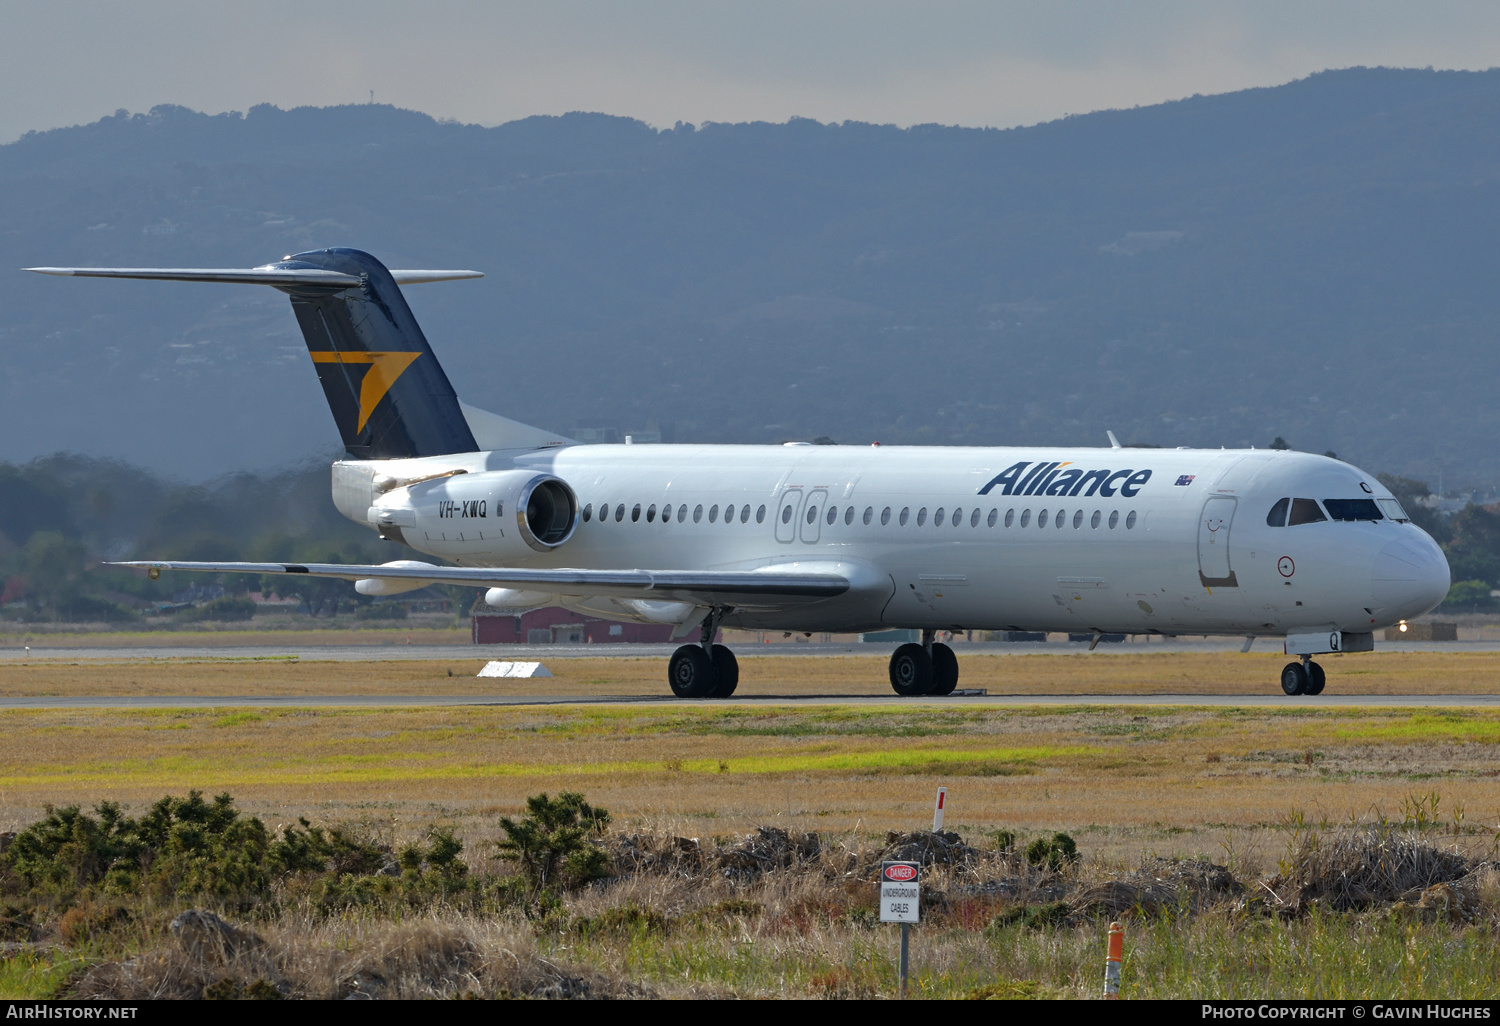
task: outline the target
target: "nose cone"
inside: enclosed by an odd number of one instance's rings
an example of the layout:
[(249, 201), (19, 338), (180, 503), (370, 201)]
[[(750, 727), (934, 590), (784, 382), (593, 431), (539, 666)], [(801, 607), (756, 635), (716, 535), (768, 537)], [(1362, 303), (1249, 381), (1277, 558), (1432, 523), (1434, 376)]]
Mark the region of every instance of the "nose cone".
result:
[(1388, 543), (1376, 556), (1372, 569), (1372, 590), (1374, 604), (1402, 618), (1410, 618), (1424, 614), (1442, 602), (1450, 587), (1450, 571), (1444, 554), (1430, 538), (1423, 534)]

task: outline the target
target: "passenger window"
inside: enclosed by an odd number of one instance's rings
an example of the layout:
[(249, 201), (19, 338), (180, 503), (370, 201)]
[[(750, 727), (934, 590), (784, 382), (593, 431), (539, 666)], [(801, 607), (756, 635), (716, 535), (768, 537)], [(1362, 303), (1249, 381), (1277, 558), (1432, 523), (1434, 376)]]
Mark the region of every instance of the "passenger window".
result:
[(899, 521), (899, 525), (904, 527), (908, 522), (910, 514), (909, 507), (904, 507), (901, 512), (898, 519)]
[[(852, 525), (855, 513), (855, 508), (852, 506), (846, 509), (844, 516), (844, 522), (846, 526)], [(867, 511), (866, 518), (866, 522), (868, 522), (869, 516)]]
[(1006, 514), (1004, 522), (1004, 526), (1007, 528), (1011, 528), (1014, 518), (1015, 511), (1013, 509), (1009, 509)]
[(1119, 520), (1119, 514), (1118, 510), (1115, 510), (1110, 513), (1108, 520), (1108, 528), (1112, 530), (1116, 528)]
[(826, 524), (831, 525), (834, 523), (837, 518), (837, 507), (829, 506), (825, 518)]
[(926, 507), (921, 507), (917, 515), (917, 526), (919, 527), (924, 526), (927, 516), (927, 511)]
[[(615, 507), (614, 520), (617, 522), (622, 522), (625, 514), (625, 505), (622, 503)], [(637, 513), (639, 509), (637, 505)]]
[(1101, 511), (1096, 510), (1092, 515), (1090, 522), (1092, 529), (1098, 529), (1100, 525), (1102, 517)]
[(638, 503), (633, 506), (631, 517), (632, 522), (635, 523), (639, 521), (642, 510), (642, 506)]
[(1388, 519), (1398, 522), (1409, 522), (1410, 519), (1397, 499), (1393, 498), (1381, 498), (1376, 500)]
[(977, 528), (981, 514), (980, 508), (976, 508), (971, 512), (970, 519), (970, 524), (971, 528)]
[[(715, 504), (710, 507), (708, 515), (709, 524), (715, 523), (719, 510), (718, 504)], [(726, 521), (731, 513), (726, 512)]]
[(789, 524), (792, 513), (792, 507), (789, 503), (784, 509), (781, 518), (783, 524)]
[(1060, 530), (1064, 525), (1066, 517), (1065, 511), (1059, 510), (1057, 514), (1054, 526)]
[(651, 504), (648, 508), (646, 514), (647, 523), (653, 522), (656, 514), (657, 508), (655, 504)]
[(1020, 518), (1019, 527), (1023, 529), (1027, 527), (1030, 521), (1031, 514), (1029, 509), (1023, 510)]
[(806, 524), (812, 524), (816, 521), (818, 513), (818, 507), (814, 505), (809, 505), (806, 515)]
[(1075, 512), (1073, 519), (1073, 526), (1075, 530), (1081, 528), (1082, 521), (1084, 515), (1082, 510), (1080, 510)]
[(862, 521), (865, 526), (870, 525), (873, 517), (873, 507), (867, 507), (863, 514)]
[(1273, 527), (1285, 527), (1288, 509), (1291, 499), (1283, 498), (1276, 502), (1268, 513), (1266, 521), (1267, 525)]
[[(998, 517), (998, 509), (992, 508), (987, 519), (987, 526), (993, 528), (996, 526)], [(1007, 521), (1010, 520), (1008, 516)]]
[(1293, 526), (1324, 521), (1328, 519), (1320, 508), (1315, 500), (1306, 498), (1294, 498), (1292, 502), (1287, 526)]
[(695, 507), (693, 514), (693, 519), (694, 523), (699, 523), (701, 521), (704, 510), (703, 505), (699, 504)]
[(1137, 512), (1132, 510), (1126, 517), (1126, 529), (1129, 530), (1134, 528), (1137, 518)]
[[(766, 507), (763, 503), (758, 509), (756, 513), (756, 520), (758, 524), (764, 521), (766, 513)], [(747, 522), (749, 517), (749, 505), (747, 504), (743, 507), (740, 520), (743, 523)]]
[(880, 522), (882, 526), (887, 526), (890, 520), (892, 511), (890, 507), (885, 507), (882, 512), (880, 518)]
[(591, 520), (592, 510), (592, 504), (586, 504), (581, 514), (583, 522), (587, 523)]
[(1048, 510), (1044, 509), (1038, 513), (1037, 520), (1038, 528), (1045, 528), (1047, 524), (1049, 516)]
[(1322, 504), (1333, 521), (1375, 521), (1385, 518), (1373, 499), (1363, 499), (1325, 499)]
[(677, 522), (682, 523), (686, 522), (687, 516), (687, 508), (686, 504), (679, 504), (677, 512)]
[[(934, 526), (941, 526), (944, 522), (945, 511), (940, 506), (935, 512), (933, 520)], [(919, 525), (921, 522), (922, 516), (919, 512)]]
[(725, 508), (724, 519), (726, 523), (732, 522), (735, 516), (735, 506), (732, 503)]

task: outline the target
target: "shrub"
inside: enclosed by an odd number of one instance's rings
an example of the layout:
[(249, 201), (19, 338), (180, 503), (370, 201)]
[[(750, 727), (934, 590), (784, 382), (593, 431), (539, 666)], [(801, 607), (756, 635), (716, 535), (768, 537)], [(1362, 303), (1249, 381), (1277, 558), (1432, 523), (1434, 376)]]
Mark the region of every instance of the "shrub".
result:
[(45, 818), (20, 831), (0, 856), (0, 866), (28, 888), (45, 890), (65, 897), (90, 889), (119, 894), (149, 893), (165, 899), (178, 895), (199, 895), (246, 903), (266, 896), (274, 879), (289, 873), (330, 869), (343, 873), (377, 872), (386, 862), (379, 847), (336, 829), (326, 832), (303, 821), (276, 839), (258, 818), (241, 816), (227, 793), (206, 802), (196, 789), (185, 798), (163, 797), (138, 820), (125, 816), (115, 802), (100, 803), (91, 817), (75, 806), (50, 811)]
[(223, 596), (200, 606), (180, 610), (174, 614), (174, 619), (184, 622), (214, 621), (219, 622), (242, 621), (252, 619), (256, 612), (256, 604), (252, 599), (241, 597)]
[(610, 820), (607, 810), (590, 806), (580, 793), (563, 791), (555, 800), (544, 793), (527, 798), (527, 814), (519, 823), (505, 816), (499, 820), (506, 837), (497, 843), (500, 858), (517, 863), (534, 888), (543, 891), (554, 885), (577, 886), (605, 875), (608, 864), (608, 855), (591, 841), (591, 836), (600, 833)]
[(356, 619), (369, 621), (390, 620), (405, 620), (408, 616), (408, 610), (406, 606), (401, 604), (385, 602), (386, 603), (374, 603), (357, 607), (354, 614)]
[(1038, 838), (1025, 847), (1024, 856), (1028, 864), (1054, 872), (1060, 871), (1065, 865), (1078, 861), (1080, 857), (1076, 844), (1068, 834), (1058, 832), (1053, 834), (1051, 838)]
[(992, 934), (1018, 923), (1031, 930), (1040, 930), (1048, 927), (1062, 925), (1067, 921), (1071, 911), (1069, 905), (1061, 900), (1044, 904), (1013, 907), (996, 916), (987, 930)]

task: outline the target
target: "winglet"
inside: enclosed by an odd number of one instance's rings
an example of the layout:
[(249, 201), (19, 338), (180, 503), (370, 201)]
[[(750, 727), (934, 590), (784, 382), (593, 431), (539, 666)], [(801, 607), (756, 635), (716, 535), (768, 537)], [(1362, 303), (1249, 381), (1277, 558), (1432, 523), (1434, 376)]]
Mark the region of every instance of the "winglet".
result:
[(1107, 430), (1106, 433), (1111, 444), (1111, 449), (1121, 449), (1122, 447), (1112, 430)]

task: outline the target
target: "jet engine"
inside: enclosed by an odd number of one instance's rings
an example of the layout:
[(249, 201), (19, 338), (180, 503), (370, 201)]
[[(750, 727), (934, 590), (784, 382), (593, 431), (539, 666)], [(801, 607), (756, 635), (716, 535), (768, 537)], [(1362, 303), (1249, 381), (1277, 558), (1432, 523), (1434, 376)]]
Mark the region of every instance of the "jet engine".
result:
[(398, 486), (377, 497), (366, 518), (385, 537), (465, 565), (480, 563), (510, 564), (552, 551), (569, 541), (578, 523), (578, 501), (572, 489), (559, 478), (527, 469), (453, 474)]

